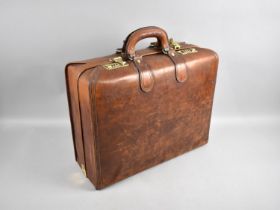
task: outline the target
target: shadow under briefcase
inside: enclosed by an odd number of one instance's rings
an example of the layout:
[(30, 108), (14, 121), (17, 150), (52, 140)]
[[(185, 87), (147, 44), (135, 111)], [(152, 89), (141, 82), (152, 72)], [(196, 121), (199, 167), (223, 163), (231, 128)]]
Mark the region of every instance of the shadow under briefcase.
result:
[[(169, 38), (162, 28), (150, 26), (138, 29), (129, 34), (125, 40), (122, 48), (112, 55), (68, 64), (65, 71), (69, 106), (76, 160), (89, 180), (95, 185), (96, 189), (100, 189), (167, 160), (207, 143), (208, 139), (211, 114), (218, 62), (218, 55), (211, 50), (182, 42), (178, 43)], [(153, 43), (146, 49), (135, 51), (135, 46), (141, 39), (156, 37), (158, 42)]]

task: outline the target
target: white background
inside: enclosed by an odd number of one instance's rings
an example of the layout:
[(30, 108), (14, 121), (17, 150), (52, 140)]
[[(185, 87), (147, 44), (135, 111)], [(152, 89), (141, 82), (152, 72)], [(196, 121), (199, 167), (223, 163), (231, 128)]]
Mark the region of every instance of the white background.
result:
[[(227, 1), (223, 0), (201, 1), (203, 0), (143, 1), (77, 1), (72, 0), (52, 1), (8, 1), (0, 0), (0, 168), (0, 209), (161, 209), (280, 209), (280, 42), (280, 1), (243, 0)], [(127, 34), (138, 27), (153, 25), (163, 27), (174, 40), (184, 41), (213, 49), (219, 54), (220, 59), (209, 144), (194, 151), (160, 165), (100, 191), (95, 191), (91, 184), (84, 178), (75, 162), (69, 121), (64, 76), (64, 67), (67, 62), (110, 54), (121, 45)], [(145, 46), (148, 42), (142, 42), (139, 46)]]

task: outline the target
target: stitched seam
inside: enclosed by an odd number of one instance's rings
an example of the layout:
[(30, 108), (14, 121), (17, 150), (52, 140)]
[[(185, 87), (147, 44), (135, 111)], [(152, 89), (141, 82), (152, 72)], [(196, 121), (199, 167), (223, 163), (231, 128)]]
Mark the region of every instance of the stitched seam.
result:
[(76, 146), (75, 135), (74, 122), (72, 114), (72, 109), (71, 100), (72, 100), (70, 95), (69, 86), (70, 88), (68, 78), (68, 72), (67, 70), (70, 64), (67, 64), (65, 68), (65, 72), (66, 86), (67, 95), (69, 111), (71, 126), (72, 136), (74, 148), (75, 155), (75, 159), (77, 162), (77, 152), (76, 148), (75, 144)]
[[(74, 123), (72, 111), (72, 107), (71, 103), (72, 99), (71, 95), (69, 91), (70, 86), (69, 85), (68, 76), (68, 72), (67, 70), (70, 65), (74, 65), (79, 64), (83, 65), (87, 63), (81, 62), (74, 62), (66, 65), (65, 70), (66, 81), (68, 102), (70, 118), (71, 123), (72, 137), (74, 146), (75, 158), (78, 163), (78, 158), (77, 160), (78, 155), (77, 148), (76, 149), (76, 144), (77, 140), (75, 136), (76, 136), (76, 133), (74, 127)], [(79, 97), (79, 92), (78, 94), (78, 99)], [(79, 103), (79, 98), (78, 100), (78, 105)], [(81, 119), (80, 121), (80, 126), (81, 124)], [(84, 157), (85, 159), (85, 154)], [(82, 71), (81, 73), (83, 73)], [(77, 82), (78, 84), (78, 81)], [(82, 141), (83, 143), (83, 140)], [(85, 161), (84, 162), (85, 164)]]
[(87, 173), (88, 170), (86, 161), (85, 145), (85, 140), (83, 128), (82, 123), (82, 119), (81, 104), (79, 90), (79, 81), (82, 75), (88, 71), (89, 70), (91, 70), (91, 68), (86, 68), (88, 69), (84, 69), (80, 74), (77, 81), (77, 90), (79, 109), (80, 121), (80, 125), (82, 137), (83, 149), (84, 163), (83, 163), (85, 167)]
[(94, 105), (93, 109), (95, 113), (95, 117), (94, 121), (95, 125), (95, 139), (96, 151), (96, 155), (98, 155), (97, 162), (98, 160), (98, 165), (96, 161), (96, 168), (98, 168), (100, 169), (96, 171), (99, 171), (99, 177), (97, 179), (97, 187), (100, 183), (101, 187), (103, 183), (101, 168), (101, 162), (100, 158), (101, 156), (100, 147), (98, 139), (98, 119), (97, 114), (98, 114), (97, 110), (96, 101), (96, 95), (97, 83), (99, 78), (100, 72), (100, 70), (99, 70), (95, 78), (94, 83), (94, 96), (93, 98), (94, 102), (93, 106)]
[(210, 114), (208, 122), (208, 131), (207, 138), (209, 139), (210, 128), (211, 124), (210, 126), (212, 115), (213, 106), (215, 93), (216, 86), (216, 82), (218, 71), (218, 60), (219, 62), (218, 57), (216, 53), (215, 56), (217, 59), (217, 63), (215, 71), (217, 72), (215, 72), (214, 81), (215, 81), (214, 85), (211, 99), (212, 101), (211, 100), (211, 105)]

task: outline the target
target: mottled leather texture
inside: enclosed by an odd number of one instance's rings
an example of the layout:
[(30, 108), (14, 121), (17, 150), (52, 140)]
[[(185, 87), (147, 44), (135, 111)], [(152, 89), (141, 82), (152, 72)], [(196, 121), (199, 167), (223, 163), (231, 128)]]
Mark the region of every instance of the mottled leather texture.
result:
[[(69, 106), (76, 162), (85, 168), (87, 178), (95, 185), (96, 189), (101, 189), (121, 180), (207, 143), (208, 139), (213, 100), (218, 63), (218, 56), (214, 51), (193, 45), (180, 42), (180, 49), (195, 49), (195, 53), (181, 54), (170, 46), (166, 32), (162, 29), (157, 27), (144, 27), (133, 32), (125, 39), (122, 52), (103, 57), (71, 63), (66, 66), (65, 71)], [(135, 46), (139, 40), (154, 37), (158, 40), (158, 46), (135, 51)], [(121, 55), (128, 65), (108, 71), (103, 65), (111, 62), (110, 60)]]

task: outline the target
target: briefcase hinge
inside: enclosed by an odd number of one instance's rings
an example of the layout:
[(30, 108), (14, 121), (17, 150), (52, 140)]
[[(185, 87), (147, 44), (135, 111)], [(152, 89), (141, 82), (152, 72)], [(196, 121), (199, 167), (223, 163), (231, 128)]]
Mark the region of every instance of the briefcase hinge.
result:
[(110, 63), (103, 65), (104, 68), (108, 70), (113, 70), (118, 68), (125, 67), (129, 65), (127, 62), (122, 59), (122, 57), (118, 56), (120, 57), (116, 57), (112, 59), (110, 59)]

